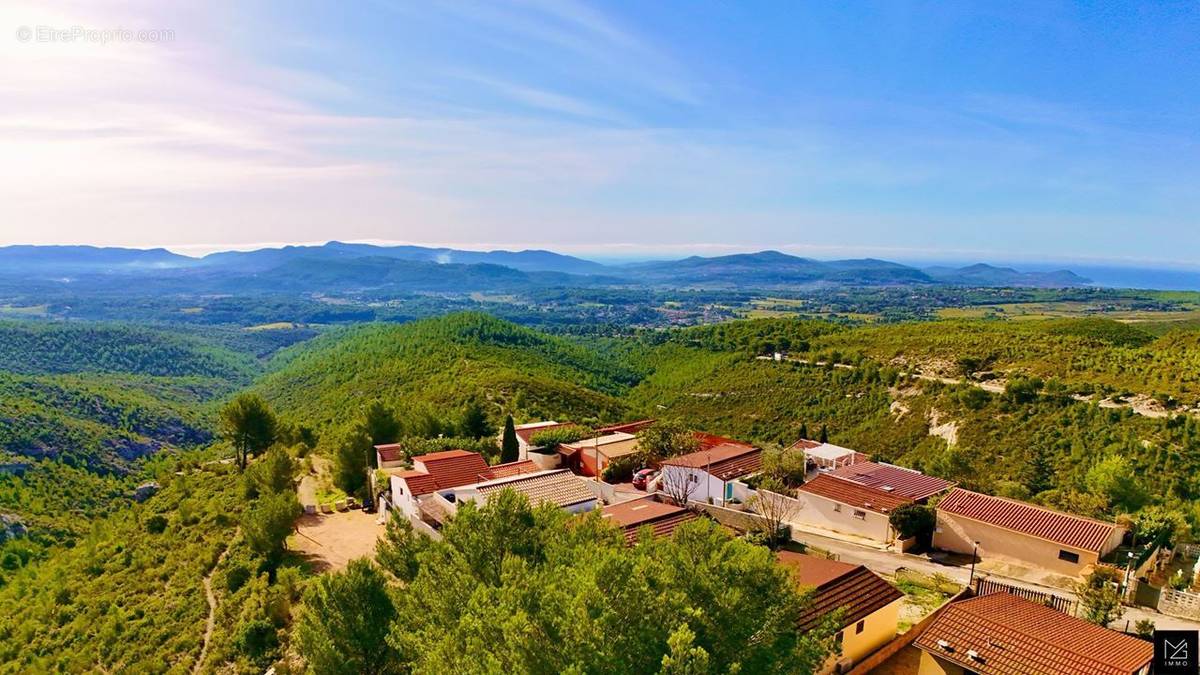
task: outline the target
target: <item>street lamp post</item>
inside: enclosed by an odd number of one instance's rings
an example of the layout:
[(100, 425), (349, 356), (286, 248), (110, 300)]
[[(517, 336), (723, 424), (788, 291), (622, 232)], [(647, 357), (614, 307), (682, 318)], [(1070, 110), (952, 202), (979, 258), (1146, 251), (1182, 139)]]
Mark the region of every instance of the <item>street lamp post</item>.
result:
[(969, 580), (968, 587), (972, 587), (973, 583), (977, 556), (977, 552), (979, 541), (974, 541), (972, 556), (970, 576)]

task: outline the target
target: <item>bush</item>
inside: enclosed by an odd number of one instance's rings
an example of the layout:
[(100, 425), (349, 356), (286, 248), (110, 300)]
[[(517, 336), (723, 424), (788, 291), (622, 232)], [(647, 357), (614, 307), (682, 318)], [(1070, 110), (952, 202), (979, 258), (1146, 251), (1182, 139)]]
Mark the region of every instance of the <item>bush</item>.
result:
[(623, 456), (613, 460), (606, 465), (602, 473), (602, 479), (607, 482), (612, 483), (626, 482), (631, 480), (633, 472), (638, 468), (639, 464), (635, 456)]
[(168, 523), (167, 518), (160, 514), (154, 514), (145, 521), (145, 527), (146, 531), (152, 534), (160, 534), (165, 531)]
[(244, 586), (246, 582), (250, 579), (253, 573), (248, 563), (239, 560), (234, 562), (229, 565), (225, 573), (225, 586), (228, 592), (232, 594)]
[(571, 443), (591, 437), (595, 433), (590, 429), (580, 425), (570, 425), (548, 429), (534, 434), (530, 437), (530, 446), (535, 447), (554, 447), (566, 443)]
[(269, 620), (258, 618), (243, 623), (238, 629), (237, 636), (235, 641), (239, 651), (254, 660), (259, 659), (273, 650), (278, 644), (278, 640), (275, 627)]

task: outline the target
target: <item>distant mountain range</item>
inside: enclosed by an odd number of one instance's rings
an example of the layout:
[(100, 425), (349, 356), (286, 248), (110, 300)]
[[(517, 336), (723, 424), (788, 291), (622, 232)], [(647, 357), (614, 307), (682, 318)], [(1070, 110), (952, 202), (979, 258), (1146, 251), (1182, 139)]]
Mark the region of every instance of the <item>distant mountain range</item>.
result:
[(96, 284), (128, 284), (130, 275), (165, 291), (180, 289), (211, 292), (312, 292), (386, 289), (419, 292), (510, 291), (537, 287), (572, 286), (635, 286), (720, 289), (853, 285), (858, 287), (937, 284), (985, 287), (1069, 287), (1089, 285), (1089, 280), (1070, 271), (1033, 272), (979, 264), (959, 268), (939, 267), (919, 268), (877, 259), (820, 261), (773, 251), (616, 265), (607, 265), (546, 250), (474, 251), (414, 246), (387, 246), (332, 242), (319, 246), (291, 246), (245, 251), (224, 251), (193, 259), (162, 249), (101, 248), (86, 246), (0, 246), (0, 274), (23, 276), (36, 281), (85, 279)]

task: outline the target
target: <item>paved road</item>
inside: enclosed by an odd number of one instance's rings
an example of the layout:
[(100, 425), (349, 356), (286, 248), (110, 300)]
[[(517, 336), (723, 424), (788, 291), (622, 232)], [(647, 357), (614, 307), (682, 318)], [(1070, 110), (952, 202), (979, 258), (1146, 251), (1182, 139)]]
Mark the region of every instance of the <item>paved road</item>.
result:
[[(970, 579), (970, 567), (938, 563), (926, 557), (870, 548), (815, 534), (795, 532), (794, 540), (836, 553), (842, 561), (863, 565), (875, 571), (891, 575), (901, 568), (913, 569), (926, 574), (939, 573), (965, 586)], [(1149, 619), (1160, 629), (1183, 629), (1200, 630), (1200, 622), (1166, 615), (1146, 608), (1134, 607), (1125, 607), (1123, 616), (1112, 624), (1112, 628), (1123, 628), (1127, 620), (1131, 628), (1138, 620)], [(1074, 595), (1069, 591), (1013, 578), (990, 574), (988, 575), (1010, 585), (1067, 597), (1074, 599)]]

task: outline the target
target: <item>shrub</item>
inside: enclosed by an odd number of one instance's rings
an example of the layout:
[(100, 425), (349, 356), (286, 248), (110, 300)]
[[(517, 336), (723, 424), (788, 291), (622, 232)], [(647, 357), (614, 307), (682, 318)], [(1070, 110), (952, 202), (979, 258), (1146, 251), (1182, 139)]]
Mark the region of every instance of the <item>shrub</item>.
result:
[(145, 522), (145, 527), (146, 531), (152, 534), (161, 534), (166, 528), (168, 523), (167, 518), (160, 514), (156, 514), (149, 517)]

